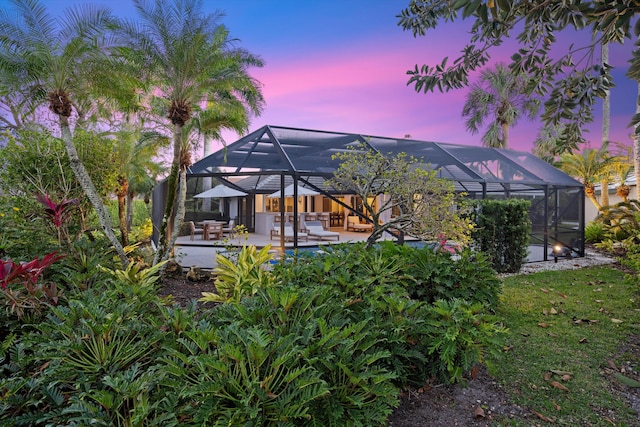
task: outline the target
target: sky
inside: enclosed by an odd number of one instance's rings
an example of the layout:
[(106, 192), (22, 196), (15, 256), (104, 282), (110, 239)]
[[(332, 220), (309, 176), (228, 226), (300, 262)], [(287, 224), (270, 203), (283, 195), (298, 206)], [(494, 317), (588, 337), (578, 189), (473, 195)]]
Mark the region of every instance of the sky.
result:
[[(418, 93), (407, 83), (409, 76), (405, 73), (417, 64), (435, 65), (448, 55), (452, 61), (470, 38), (467, 29), (470, 22), (443, 25), (425, 36), (414, 38), (411, 32), (402, 30), (396, 17), (409, 1), (367, 0), (203, 0), (207, 12), (221, 11), (225, 14), (220, 21), (228, 27), (231, 37), (238, 39), (237, 45), (262, 58), (266, 65), (262, 68), (255, 68), (250, 72), (261, 84), (266, 103), (262, 115), (251, 120), (250, 132), (265, 125), (271, 125), (399, 138), (410, 135), (412, 139), (480, 146), (482, 133), (472, 134), (465, 129), (464, 119), (461, 115), (468, 89), (461, 89), (448, 92)], [(634, 112), (638, 86), (625, 77), (632, 45), (629, 41), (623, 46), (611, 46), (609, 56), (617, 86), (611, 92), (612, 115), (610, 140), (631, 144), (629, 123)], [(541, 122), (521, 119), (511, 131), (511, 148), (530, 152)], [(117, 15), (128, 17), (136, 16), (130, 0), (96, 0), (89, 3), (107, 6)], [(599, 146), (601, 138), (600, 109), (598, 105), (596, 119), (585, 135), (591, 146)], [(507, 60), (515, 50), (513, 41), (492, 52), (492, 64)], [(86, 2), (79, 0), (43, 0), (50, 12)], [(227, 144), (237, 140), (241, 136), (228, 132), (224, 134)]]

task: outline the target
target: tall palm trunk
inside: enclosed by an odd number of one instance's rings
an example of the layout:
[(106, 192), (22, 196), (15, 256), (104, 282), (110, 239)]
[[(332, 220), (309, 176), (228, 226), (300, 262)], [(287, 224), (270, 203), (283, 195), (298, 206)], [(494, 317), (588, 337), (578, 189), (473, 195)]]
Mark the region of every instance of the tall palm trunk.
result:
[(501, 124), (502, 130), (503, 140), (502, 147), (500, 148), (509, 149), (509, 138), (510, 130), (509, 123), (505, 122), (502, 122)]
[[(637, 133), (640, 132), (639, 127), (640, 123), (634, 126), (633, 150), (634, 172), (635, 177), (636, 197), (637, 200), (640, 200), (640, 134)], [(640, 81), (638, 84), (638, 98), (636, 108), (636, 114), (640, 114)]]
[[(184, 199), (180, 195), (181, 165), (181, 160), (183, 156), (183, 125), (174, 124), (173, 135), (173, 146), (174, 153), (172, 165), (170, 173), (167, 179), (167, 197), (165, 211), (159, 235), (159, 245), (154, 260), (154, 265), (169, 258), (172, 250), (173, 234), (177, 237), (181, 223), (184, 218), (184, 209), (180, 209), (180, 199), (184, 200), (182, 204), (183, 206), (186, 199), (186, 184), (184, 189)], [(186, 183), (186, 168), (184, 168), (184, 178)], [(182, 211), (181, 216), (177, 213), (178, 209)]]
[(585, 194), (594, 205), (597, 209), (599, 212), (602, 208), (602, 205), (600, 204), (595, 196), (595, 192), (594, 185), (590, 183), (586, 183), (585, 186)]
[(121, 234), (121, 241), (124, 247), (129, 244), (127, 223), (126, 212), (126, 198), (128, 191), (129, 185), (126, 176), (118, 176), (118, 183), (119, 187), (116, 193), (118, 204), (118, 210), (119, 226)]
[(130, 189), (127, 193), (126, 202), (126, 228), (129, 233), (132, 229), (133, 218), (134, 204), (135, 192)]
[[(203, 154), (205, 158), (212, 153), (212, 139), (206, 135), (204, 137), (203, 150)], [(202, 192), (212, 188), (212, 177), (202, 177)], [(211, 211), (211, 206), (212, 198), (203, 198), (202, 201), (202, 211)]]
[(128, 258), (124, 251), (123, 247), (118, 240), (112, 230), (112, 220), (83, 164), (80, 160), (72, 137), (67, 116), (63, 114), (58, 114), (62, 138), (69, 158), (71, 168), (82, 188), (92, 204), (98, 217), (103, 231), (110, 242), (115, 249), (124, 267), (126, 267), (129, 262)]
[[(610, 135), (610, 112), (611, 108), (610, 97), (610, 92), (607, 88), (603, 99), (602, 112), (602, 144), (608, 144)], [(606, 172), (601, 179), (601, 206), (609, 206), (609, 178)], [(601, 45), (601, 64), (603, 65), (608, 64), (609, 54), (608, 43), (603, 42)]]

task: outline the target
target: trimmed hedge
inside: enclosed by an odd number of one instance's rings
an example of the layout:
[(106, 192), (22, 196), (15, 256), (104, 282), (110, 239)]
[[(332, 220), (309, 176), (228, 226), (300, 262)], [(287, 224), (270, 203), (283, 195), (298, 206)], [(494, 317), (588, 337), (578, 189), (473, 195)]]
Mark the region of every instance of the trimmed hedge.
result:
[(488, 255), (494, 269), (500, 273), (513, 273), (518, 272), (526, 260), (531, 230), (531, 223), (528, 214), (531, 205), (529, 201), (519, 199), (497, 200), (486, 199), (481, 201), (476, 220), (476, 228), (473, 237), (478, 249)]

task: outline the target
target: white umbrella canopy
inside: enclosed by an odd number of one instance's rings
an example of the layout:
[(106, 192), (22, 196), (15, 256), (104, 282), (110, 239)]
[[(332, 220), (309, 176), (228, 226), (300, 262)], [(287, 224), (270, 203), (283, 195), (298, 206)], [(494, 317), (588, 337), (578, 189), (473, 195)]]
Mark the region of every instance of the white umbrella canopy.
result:
[[(314, 190), (298, 185), (297, 190), (297, 196), (309, 196), (321, 194)], [(292, 184), (285, 187), (284, 192), (285, 197), (294, 197), (294, 185)], [(279, 190), (267, 196), (267, 197), (272, 198), (281, 198), (281, 191)]]
[(218, 198), (239, 197), (246, 196), (247, 193), (240, 191), (221, 184), (214, 187), (192, 197), (197, 198)]

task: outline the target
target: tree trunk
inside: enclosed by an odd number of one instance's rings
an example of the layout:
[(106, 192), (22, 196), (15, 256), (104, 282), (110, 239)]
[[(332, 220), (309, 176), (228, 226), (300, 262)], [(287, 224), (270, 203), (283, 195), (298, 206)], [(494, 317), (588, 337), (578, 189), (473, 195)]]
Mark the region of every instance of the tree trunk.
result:
[(171, 235), (170, 234), (168, 249), (162, 256), (161, 262), (170, 258), (171, 250), (174, 246), (177, 239), (180, 233), (180, 229), (183, 222), (186, 211), (186, 192), (187, 188), (186, 177), (186, 169), (180, 171), (176, 199), (177, 197), (176, 206), (175, 224), (177, 224), (177, 226), (173, 228)]
[[(204, 137), (203, 150), (203, 154), (205, 158), (212, 153), (212, 139), (205, 135)], [(212, 188), (212, 177), (202, 177), (202, 192)], [(202, 211), (211, 211), (211, 206), (212, 198), (203, 198), (202, 201)]]
[(69, 126), (68, 117), (58, 114), (62, 138), (69, 158), (71, 167), (85, 194), (91, 202), (95, 210), (104, 233), (116, 251), (124, 267), (126, 267), (129, 263), (128, 257), (125, 253), (123, 248), (113, 232), (112, 227), (112, 220), (101, 199), (93, 183), (84, 166), (80, 160), (75, 147)]
[[(635, 178), (636, 198), (638, 200), (640, 200), (640, 134), (638, 134), (640, 124), (636, 124), (634, 127), (633, 149), (634, 171)], [(638, 84), (638, 98), (636, 108), (636, 114), (640, 114), (640, 81)]]
[(127, 246), (129, 243), (128, 236), (128, 232), (126, 220), (126, 212), (125, 199), (128, 192), (128, 182), (125, 176), (119, 176), (118, 181), (119, 187), (116, 193), (118, 204), (118, 212), (119, 226), (121, 234), (121, 241), (123, 246)]
[[(611, 112), (610, 91), (606, 89), (602, 107), (602, 144), (604, 145), (609, 142), (610, 134), (610, 118)], [(601, 181), (601, 206), (609, 206), (609, 195), (608, 191), (609, 187), (609, 181), (607, 176), (604, 176)], [(601, 64), (603, 65), (608, 64), (609, 58), (609, 51), (607, 43), (601, 43)]]
[(597, 209), (599, 212), (602, 208), (602, 207), (598, 201), (594, 194), (595, 190), (593, 184), (589, 183), (585, 183), (585, 193)]
[(165, 211), (160, 229), (158, 247), (154, 259), (153, 266), (162, 260), (167, 259), (172, 249), (170, 242), (170, 237), (174, 228), (176, 214), (175, 207), (177, 200), (177, 193), (179, 182), (180, 162), (182, 147), (182, 133), (183, 127), (178, 125), (174, 125), (173, 134), (173, 138), (174, 154), (170, 173), (167, 179), (167, 194)]
[(501, 123), (503, 138), (503, 143), (501, 148), (508, 149), (509, 149), (509, 138), (510, 128), (508, 123), (507, 122), (503, 122)]
[(153, 263), (154, 265), (170, 258), (176, 240), (180, 232), (180, 225), (182, 224), (186, 210), (185, 206), (186, 196), (186, 168), (184, 171), (180, 171), (177, 184), (176, 197), (176, 202), (174, 205), (176, 211), (175, 214), (175, 223), (177, 226), (172, 229), (171, 234), (167, 238), (167, 242), (165, 247), (162, 252), (158, 247)]
[(124, 196), (118, 196), (118, 204), (119, 226), (121, 234), (121, 242), (123, 246), (127, 246), (129, 243), (127, 226), (126, 221), (126, 205)]
[(127, 193), (126, 206), (127, 206), (126, 217), (126, 223), (127, 231), (131, 233), (132, 227), (133, 218), (134, 204), (134, 200), (135, 194), (133, 191), (129, 190)]

